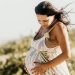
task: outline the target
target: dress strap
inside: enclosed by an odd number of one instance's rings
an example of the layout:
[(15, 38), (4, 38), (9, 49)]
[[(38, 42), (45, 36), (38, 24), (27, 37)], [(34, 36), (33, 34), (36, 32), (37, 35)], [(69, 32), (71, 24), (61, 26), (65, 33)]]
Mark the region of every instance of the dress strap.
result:
[(49, 34), (48, 33), (52, 31), (55, 26), (55, 25), (57, 21), (58, 20), (54, 20), (53, 24), (54, 23), (53, 25), (49, 27), (49, 31), (47, 31), (44, 35), (44, 37), (49, 37)]

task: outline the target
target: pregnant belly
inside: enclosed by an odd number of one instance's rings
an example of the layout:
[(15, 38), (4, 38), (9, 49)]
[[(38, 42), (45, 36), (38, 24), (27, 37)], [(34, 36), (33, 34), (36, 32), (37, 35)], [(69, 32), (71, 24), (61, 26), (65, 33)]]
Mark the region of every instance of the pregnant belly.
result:
[[(31, 48), (28, 52), (25, 59), (25, 63), (27, 68), (30, 69), (36, 66), (38, 66), (33, 62), (37, 62), (42, 63), (48, 62), (48, 58), (47, 53), (49, 52), (45, 51), (39, 51), (33, 48)], [(44, 55), (44, 56), (43, 57), (43, 55)]]
[[(25, 60), (25, 64), (27, 69), (30, 74), (32, 73), (31, 70), (33, 68), (36, 66), (38, 66), (33, 62), (45, 63), (53, 59), (55, 57), (53, 56), (57, 56), (52, 52), (52, 54), (50, 50), (50, 54), (49, 55), (46, 53), (49, 53), (48, 51), (39, 51), (33, 48), (30, 48), (30, 49), (27, 53)], [(42, 56), (43, 54), (44, 56), (45, 57)], [(47, 58), (50, 57), (50, 59)], [(52, 51), (53, 51), (53, 50), (52, 49)], [(41, 54), (42, 54), (42, 55), (41, 56)], [(47, 55), (48, 55), (48, 56), (47, 57)]]
[(25, 58), (25, 64), (28, 69), (31, 69), (36, 66), (34, 62), (37, 60), (38, 62), (37, 57), (38, 59), (38, 51), (33, 48), (31, 48), (28, 52)]

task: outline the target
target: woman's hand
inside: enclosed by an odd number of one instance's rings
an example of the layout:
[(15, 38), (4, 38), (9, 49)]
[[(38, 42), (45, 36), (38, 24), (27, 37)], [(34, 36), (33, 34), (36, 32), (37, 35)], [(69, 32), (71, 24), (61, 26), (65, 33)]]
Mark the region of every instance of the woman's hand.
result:
[(37, 66), (32, 69), (31, 68), (32, 73), (35, 73), (35, 75), (40, 75), (38, 74), (43, 75), (43, 73), (45, 73), (48, 68), (48, 65), (45, 63), (34, 62)]

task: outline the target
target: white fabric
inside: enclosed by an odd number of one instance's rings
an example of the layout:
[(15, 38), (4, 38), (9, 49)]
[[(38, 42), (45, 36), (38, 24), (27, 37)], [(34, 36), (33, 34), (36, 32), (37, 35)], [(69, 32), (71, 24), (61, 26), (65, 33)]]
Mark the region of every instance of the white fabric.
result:
[[(43, 62), (44, 64), (45, 60), (42, 58), (42, 54), (41, 56), (40, 52), (44, 52), (44, 53), (49, 61), (50, 60), (51, 60), (55, 58), (60, 54), (62, 53), (60, 47), (59, 46), (57, 47), (51, 48), (47, 48), (45, 44), (45, 37), (44, 37), (40, 39), (32, 42), (30, 50), (28, 51), (25, 59), (25, 65), (30, 75), (34, 75), (36, 74), (32, 74), (31, 69), (35, 67), (36, 66), (38, 65), (35, 65), (34, 61), (42, 63)], [(46, 71), (43, 75), (70, 75), (65, 61), (60, 64), (51, 69), (51, 68)], [(48, 61), (46, 61), (46, 62), (47, 62)]]

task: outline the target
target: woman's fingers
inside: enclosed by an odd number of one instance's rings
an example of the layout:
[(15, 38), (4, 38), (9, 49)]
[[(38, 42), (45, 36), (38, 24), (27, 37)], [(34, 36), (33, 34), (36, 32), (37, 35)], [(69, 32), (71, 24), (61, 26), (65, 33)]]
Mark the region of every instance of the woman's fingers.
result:
[(33, 62), (37, 65), (40, 65), (40, 63), (38, 62)]
[(41, 73), (38, 71), (34, 70), (33, 69), (32, 74), (39, 75)]

